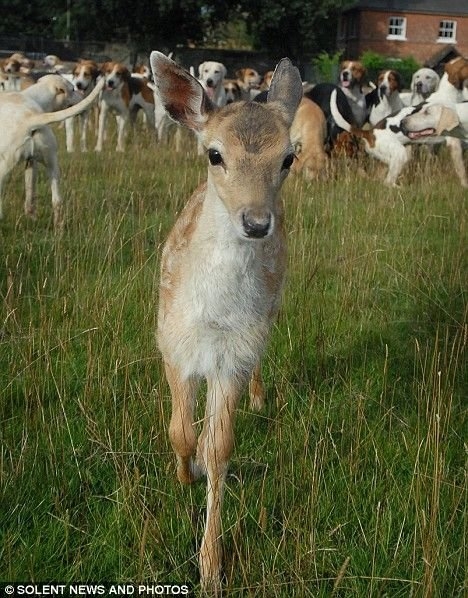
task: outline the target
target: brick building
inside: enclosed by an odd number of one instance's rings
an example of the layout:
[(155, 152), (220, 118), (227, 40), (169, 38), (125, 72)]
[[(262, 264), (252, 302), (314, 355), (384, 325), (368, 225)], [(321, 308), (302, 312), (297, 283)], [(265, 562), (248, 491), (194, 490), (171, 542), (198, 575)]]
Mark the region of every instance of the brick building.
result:
[(356, 2), (341, 14), (337, 35), (337, 47), (343, 51), (343, 57), (357, 59), (364, 51), (372, 51), (384, 56), (399, 58), (411, 56), (422, 64), (434, 63), (434, 57), (441, 56), (461, 55), (468, 58), (468, 0), (375, 0)]

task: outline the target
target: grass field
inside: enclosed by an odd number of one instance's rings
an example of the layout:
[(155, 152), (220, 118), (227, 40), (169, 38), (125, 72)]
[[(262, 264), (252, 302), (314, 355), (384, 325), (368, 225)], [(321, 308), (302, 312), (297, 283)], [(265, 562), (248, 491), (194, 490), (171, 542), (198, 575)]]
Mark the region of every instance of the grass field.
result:
[[(406, 171), (399, 189), (385, 189), (371, 166), (368, 179), (356, 174), (355, 169), (340, 163), (333, 179), (312, 184), (290, 176), (283, 189), (289, 234), (289, 270), (282, 308), (264, 363), (269, 405), (261, 414), (248, 413), (246, 400), (240, 406), (224, 511), (225, 576), (227, 596), (396, 597), (464, 597), (467, 592), (467, 314), (468, 270), (466, 217), (468, 193), (461, 189), (446, 154), (413, 162)], [(155, 342), (155, 323), (160, 249), (186, 197), (204, 175), (204, 159), (196, 156), (193, 140), (186, 138), (187, 154), (156, 146), (148, 133), (129, 140), (126, 155), (115, 155), (111, 139), (102, 154), (65, 154), (62, 130), (58, 130), (61, 147), (62, 189), (66, 202), (66, 228), (59, 238), (53, 234), (49, 189), (43, 171), (39, 182), (38, 220), (33, 222), (22, 216), (23, 168), (15, 169), (5, 189), (5, 219), (0, 225), (0, 535), (0, 581), (188, 582), (198, 591), (197, 549), (204, 523), (205, 486), (182, 487), (175, 477), (175, 464), (167, 434), (171, 403)]]

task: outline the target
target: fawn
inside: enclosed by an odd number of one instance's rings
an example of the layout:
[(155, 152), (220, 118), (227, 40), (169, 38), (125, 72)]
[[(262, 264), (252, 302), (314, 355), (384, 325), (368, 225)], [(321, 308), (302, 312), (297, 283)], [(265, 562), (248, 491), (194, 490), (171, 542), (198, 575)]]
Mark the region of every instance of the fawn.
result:
[[(208, 180), (196, 190), (181, 213), (167, 239), (162, 255), (158, 321), (158, 340), (172, 397), (172, 414), (169, 429), (169, 437), (177, 458), (177, 476), (182, 483), (191, 483), (203, 475), (207, 477), (207, 508), (205, 529), (199, 555), (201, 585), (204, 589), (217, 592), (221, 581), (222, 556), (221, 533), (221, 510), (227, 469), (234, 442), (234, 415), (241, 392), (250, 379), (251, 408), (260, 409), (264, 403), (264, 390), (260, 370), (260, 360), (270, 328), (278, 310), (286, 263), (286, 243), (279, 190), (294, 160), (289, 130), (302, 96), (302, 86), (299, 72), (286, 57), (277, 66), (266, 103), (238, 102), (219, 108), (212, 103), (197, 80), (165, 55), (154, 51), (150, 58), (157, 94), (171, 117), (196, 133), (208, 158)], [(198, 384), (203, 377), (207, 382), (206, 412), (198, 444), (194, 425), (194, 413)]]

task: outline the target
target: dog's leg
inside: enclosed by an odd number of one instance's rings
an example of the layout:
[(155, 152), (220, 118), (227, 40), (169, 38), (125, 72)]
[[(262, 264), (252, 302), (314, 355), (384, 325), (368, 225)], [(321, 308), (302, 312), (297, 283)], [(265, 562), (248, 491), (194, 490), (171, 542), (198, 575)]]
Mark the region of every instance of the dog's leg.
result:
[(118, 130), (116, 151), (120, 152), (124, 152), (124, 143), (126, 131), (126, 127), (128, 116), (118, 115), (116, 117)]
[(146, 115), (147, 124), (153, 131), (155, 128), (155, 117), (153, 105), (149, 104), (145, 104), (144, 111), (145, 116)]
[(3, 220), (3, 202), (1, 194), (1, 184), (0, 186), (0, 220)]
[(36, 219), (36, 196), (35, 192), (37, 175), (37, 162), (31, 157), (26, 160), (25, 171), (25, 198), (24, 209), (25, 215), (33, 219)]
[(40, 130), (37, 141), (35, 135), (35, 154), (37, 150), (38, 158), (45, 164), (50, 182), (52, 199), (52, 204), (54, 216), (54, 226), (55, 230), (61, 230), (63, 223), (63, 211), (62, 198), (60, 192), (59, 185), (60, 173), (58, 161), (58, 146), (56, 138), (53, 132), (50, 128), (46, 127)]
[(397, 180), (407, 162), (408, 162), (411, 156), (411, 149), (408, 145), (407, 148), (398, 142), (395, 142), (390, 153), (390, 158), (384, 159), (388, 164), (389, 168), (384, 182), (387, 186), (396, 187), (397, 185)]
[(181, 151), (182, 145), (182, 127), (179, 125), (177, 125), (175, 135), (175, 150), (177, 153)]
[(457, 138), (451, 137), (447, 137), (446, 142), (449, 149), (456, 173), (460, 180), (462, 187), (467, 188), (468, 186), (468, 181), (463, 159), (463, 150), (461, 140)]
[(168, 137), (167, 132), (170, 125), (169, 117), (168, 116), (158, 97), (155, 96), (154, 112), (153, 116), (154, 124), (156, 130), (158, 142), (162, 144), (167, 143)]
[(95, 148), (95, 151), (99, 152), (102, 151), (103, 142), (105, 133), (105, 128), (108, 106), (106, 102), (102, 101), (100, 105), (99, 117), (98, 122), (98, 133), (97, 140)]
[(74, 117), (70, 118), (65, 120), (66, 144), (67, 152), (72, 153), (74, 150)]
[(83, 153), (87, 152), (87, 132), (89, 117), (89, 112), (88, 110), (80, 115), (80, 123), (81, 129), (80, 144), (81, 150)]

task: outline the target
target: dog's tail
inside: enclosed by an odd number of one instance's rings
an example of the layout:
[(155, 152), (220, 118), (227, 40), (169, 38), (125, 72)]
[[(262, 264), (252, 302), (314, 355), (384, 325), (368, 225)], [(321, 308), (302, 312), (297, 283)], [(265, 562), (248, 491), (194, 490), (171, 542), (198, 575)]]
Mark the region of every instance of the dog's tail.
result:
[(351, 123), (348, 123), (339, 111), (337, 103), (337, 92), (336, 88), (332, 90), (330, 97), (330, 108), (331, 114), (337, 126), (346, 131), (350, 133), (354, 132), (354, 128)]
[(34, 114), (25, 119), (24, 124), (26, 128), (25, 134), (29, 134), (41, 127), (68, 119), (79, 114), (88, 108), (96, 99), (104, 86), (105, 80), (103, 77), (102, 79), (98, 81), (91, 93), (78, 103), (68, 108), (59, 111)]

